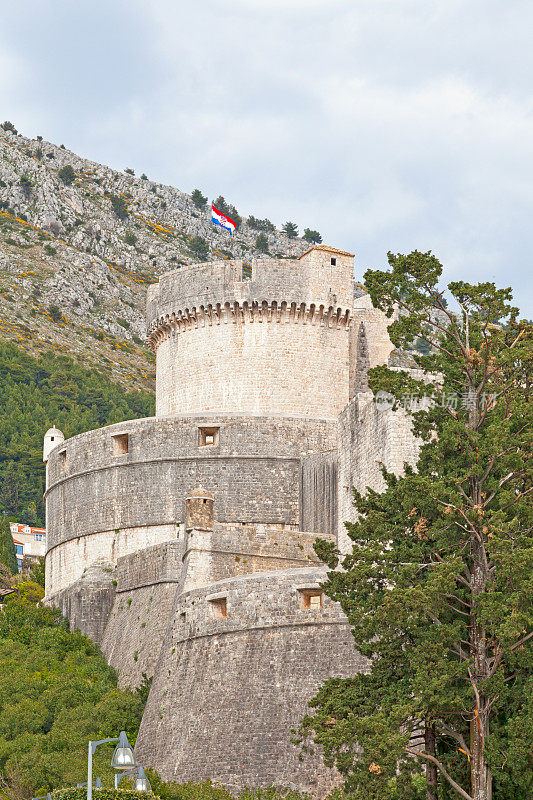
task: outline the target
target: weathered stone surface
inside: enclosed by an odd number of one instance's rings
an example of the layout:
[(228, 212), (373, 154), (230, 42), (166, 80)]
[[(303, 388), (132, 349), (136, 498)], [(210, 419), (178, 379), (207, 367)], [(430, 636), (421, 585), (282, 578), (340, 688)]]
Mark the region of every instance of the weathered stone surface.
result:
[[(181, 781), (207, 776), (234, 788), (270, 784), (308, 791), (315, 796), (324, 796), (338, 780), (334, 772), (326, 769), (317, 757), (298, 760), (299, 749), (290, 743), (291, 731), (307, 711), (307, 702), (329, 676), (347, 677), (366, 668), (366, 662), (354, 651), (348, 625), (337, 605), (325, 598), (319, 609), (301, 608), (301, 589), (317, 587), (326, 574), (321, 568), (274, 572), (221, 581), (178, 597), (157, 665), (156, 674), (135, 747), (141, 762), (155, 765), (165, 779)], [(223, 597), (226, 601), (226, 617), (214, 616), (213, 605)]]

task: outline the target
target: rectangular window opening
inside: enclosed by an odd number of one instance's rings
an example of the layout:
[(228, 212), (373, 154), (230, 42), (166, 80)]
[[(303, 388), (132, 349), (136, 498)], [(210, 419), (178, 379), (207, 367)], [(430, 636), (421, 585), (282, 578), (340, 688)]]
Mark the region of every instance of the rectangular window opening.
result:
[(113, 455), (123, 455), (129, 453), (129, 434), (118, 434), (112, 436), (113, 448)]
[(322, 591), (319, 589), (299, 589), (300, 599), (300, 609), (319, 610), (322, 606)]
[(66, 450), (64, 450), (59, 453), (60, 459), (61, 469), (66, 471), (67, 465), (67, 454)]
[(211, 616), (214, 618), (221, 618), (227, 616), (227, 598), (217, 598), (209, 601), (211, 609)]
[(219, 427), (201, 427), (198, 429), (199, 435), (199, 439), (198, 443), (199, 447), (204, 447), (217, 446), (219, 442)]
[(331, 264), (332, 266), (336, 266), (336, 259), (335, 257), (331, 257)]

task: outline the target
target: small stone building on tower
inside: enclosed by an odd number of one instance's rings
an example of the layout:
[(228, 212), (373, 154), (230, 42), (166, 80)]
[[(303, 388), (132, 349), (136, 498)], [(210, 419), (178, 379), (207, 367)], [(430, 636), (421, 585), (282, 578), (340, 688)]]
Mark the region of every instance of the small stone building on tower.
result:
[(138, 686), (144, 672), (154, 679), (135, 748), (140, 761), (173, 782), (211, 778), (230, 787), (278, 785), (325, 796), (338, 779), (316, 755), (300, 761), (290, 733), (305, 713), (307, 702), (329, 676), (348, 677), (367, 665), (354, 649), (348, 624), (339, 607), (320, 591), (325, 572), (312, 547), (317, 536), (336, 542), (343, 552), (349, 547), (344, 522), (353, 518), (352, 488), (382, 488), (381, 464), (396, 472), (416, 460), (417, 448), (405, 413), (378, 410), (368, 389), (366, 369), (381, 363), (399, 364), (386, 330), (388, 321), (353, 279), (353, 254), (319, 245), (296, 259), (255, 259), (249, 278), (238, 260), (200, 263), (164, 274), (149, 290), (147, 309), (149, 341), (156, 354), (156, 416), (128, 421), (77, 436), (52, 447), (47, 439), (47, 514), (46, 599), (69, 616), (70, 622), (99, 642), (107, 659), (118, 671), (122, 685)]

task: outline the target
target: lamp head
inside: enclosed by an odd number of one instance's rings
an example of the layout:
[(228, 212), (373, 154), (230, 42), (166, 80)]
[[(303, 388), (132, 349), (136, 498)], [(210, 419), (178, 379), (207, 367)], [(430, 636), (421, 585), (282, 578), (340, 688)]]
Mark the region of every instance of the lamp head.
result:
[(139, 767), (133, 785), (134, 790), (140, 792), (152, 792), (151, 785), (142, 767)]
[(123, 730), (120, 734), (118, 743), (113, 754), (111, 762), (111, 766), (116, 769), (129, 769), (137, 766), (137, 764), (133, 749), (129, 743), (125, 732)]

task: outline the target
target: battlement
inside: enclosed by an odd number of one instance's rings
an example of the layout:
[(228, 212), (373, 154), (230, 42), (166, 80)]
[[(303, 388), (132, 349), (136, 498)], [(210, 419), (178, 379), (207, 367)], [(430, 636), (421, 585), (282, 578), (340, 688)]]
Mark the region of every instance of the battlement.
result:
[(336, 314), (340, 308), (342, 314), (353, 306), (353, 256), (344, 252), (326, 248), (313, 248), (298, 259), (254, 259), (251, 264), (251, 274), (244, 262), (239, 260), (199, 263), (163, 274), (158, 283), (149, 287), (147, 303), (147, 318), (149, 335), (163, 322), (174, 318), (195, 317), (199, 310), (233, 308), (236, 304), (250, 308), (276, 305), (280, 309), (283, 303), (288, 307), (312, 306), (316, 308), (331, 309)]

